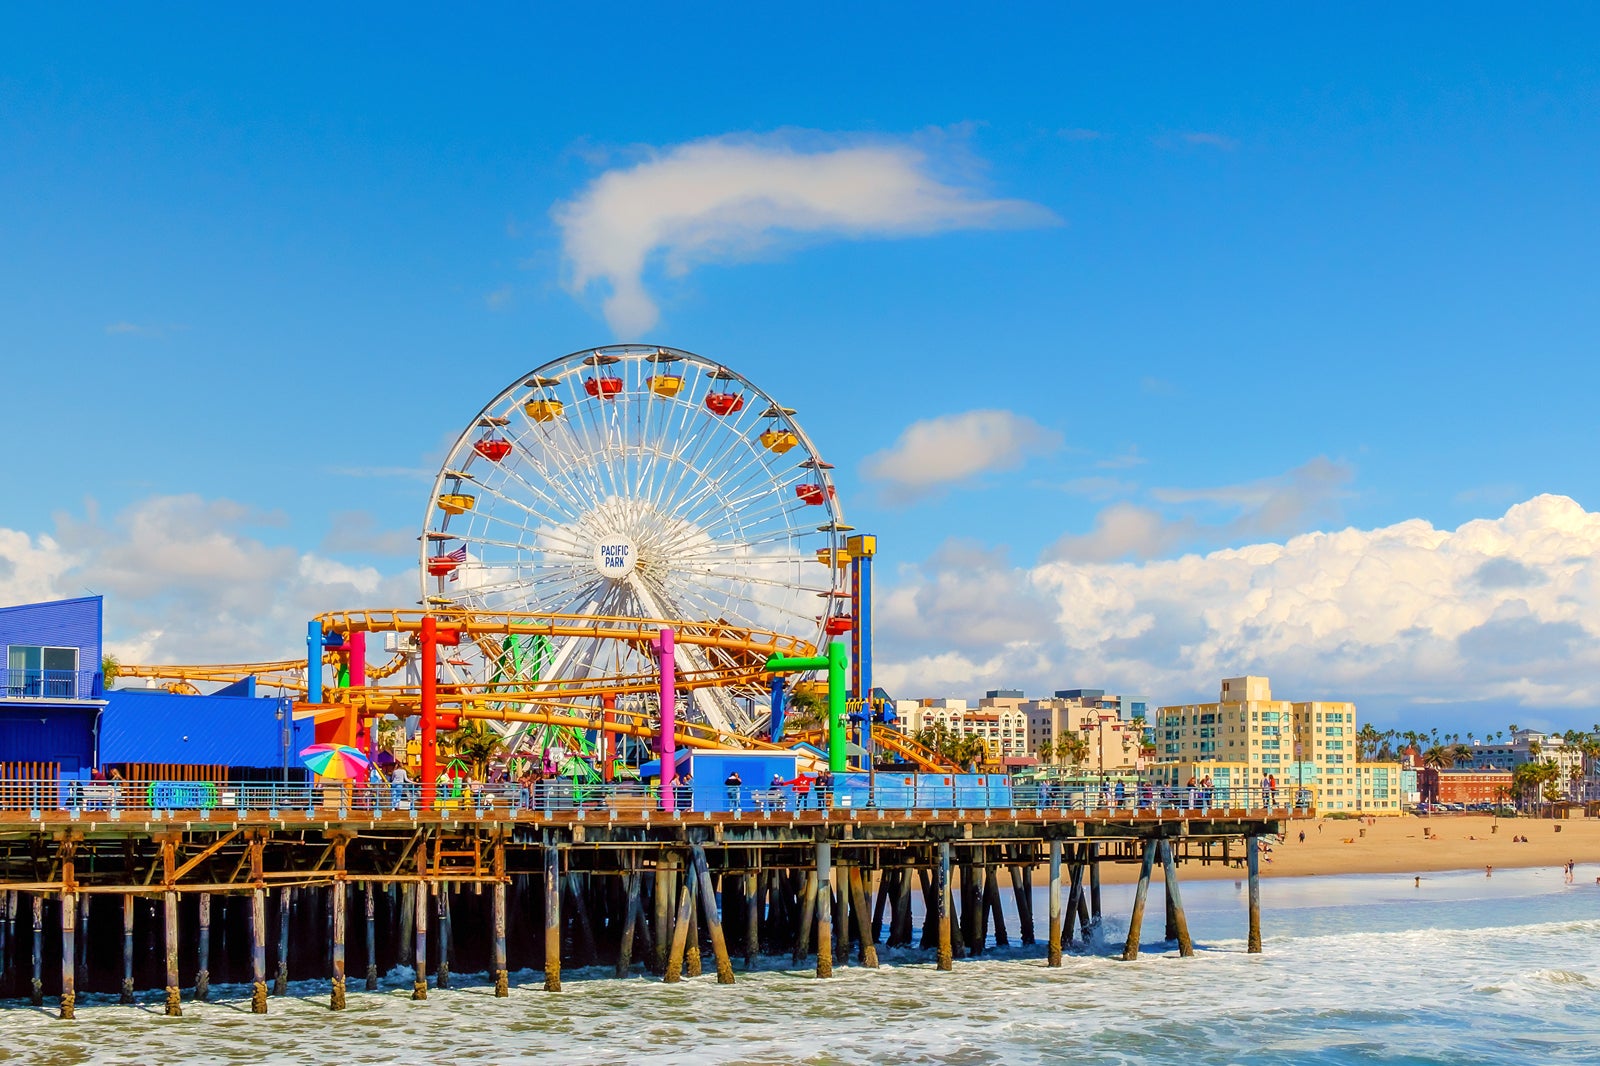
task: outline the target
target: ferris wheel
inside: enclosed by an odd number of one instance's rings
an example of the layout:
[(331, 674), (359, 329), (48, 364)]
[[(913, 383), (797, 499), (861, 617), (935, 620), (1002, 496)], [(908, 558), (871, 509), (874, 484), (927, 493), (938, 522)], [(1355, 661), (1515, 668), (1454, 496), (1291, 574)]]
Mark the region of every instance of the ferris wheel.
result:
[[(436, 479), (422, 538), (423, 603), (435, 607), (722, 624), (792, 635), (819, 647), (838, 630), (847, 603), (840, 537), (845, 530), (830, 471), (794, 417), (796, 413), (723, 364), (682, 350), (620, 344), (574, 353), (538, 367), (492, 399), (456, 440)], [(501, 649), (467, 649), (445, 660), (461, 681), (557, 681), (636, 676), (656, 669), (647, 649), (616, 640), (568, 635)], [(703, 687), (692, 691), (692, 713), (717, 729), (748, 734), (767, 718), (756, 693)], [(676, 653), (679, 672), (709, 670), (709, 651), (679, 643)]]

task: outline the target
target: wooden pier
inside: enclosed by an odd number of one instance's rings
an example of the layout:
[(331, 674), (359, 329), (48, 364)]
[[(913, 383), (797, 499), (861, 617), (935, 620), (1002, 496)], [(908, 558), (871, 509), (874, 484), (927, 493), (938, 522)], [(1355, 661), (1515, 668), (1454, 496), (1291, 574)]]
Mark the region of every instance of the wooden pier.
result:
[[(1103, 863), (1139, 864), (1140, 875), (1122, 958), (1138, 956), (1147, 887), (1159, 864), (1166, 886), (1166, 938), (1193, 953), (1177, 877), (1184, 862), (1243, 864), (1250, 881), (1249, 951), (1261, 950), (1255, 842), (1306, 813), (1283, 808), (1097, 812), (1040, 809), (968, 810), (854, 809), (678, 814), (618, 804), (575, 810), (388, 812), (339, 817), (337, 811), (123, 811), (45, 811), (23, 820), (18, 812), (0, 813), (0, 994), (42, 1004), (52, 995), (68, 1019), (81, 992), (116, 993), (127, 1003), (141, 990), (163, 989), (166, 1013), (181, 1014), (185, 994), (204, 1001), (216, 983), (248, 983), (254, 1012), (267, 1012), (271, 994), (284, 995), (290, 980), (326, 979), (331, 1009), (345, 1007), (352, 972), (368, 991), (396, 964), (415, 967), (414, 999), (450, 984), (452, 971), (487, 972), (496, 996), (508, 995), (511, 968), (543, 969), (545, 990), (561, 992), (563, 967), (609, 966), (619, 978), (643, 970), (668, 982), (699, 973), (702, 951), (710, 951), (719, 984), (766, 956), (781, 956), (797, 967), (812, 959), (819, 979), (846, 965), (876, 966), (878, 945), (927, 949), (943, 971), (997, 943), (1046, 941), (1044, 964), (1059, 967), (1065, 947), (1091, 941), (1102, 918), (1100, 885)], [(1034, 872), (1048, 870), (1048, 910), (1041, 930), (1033, 912)], [(1019, 925), (1008, 929), (1000, 899), (1009, 884)], [(912, 899), (926, 917), (915, 929)]]

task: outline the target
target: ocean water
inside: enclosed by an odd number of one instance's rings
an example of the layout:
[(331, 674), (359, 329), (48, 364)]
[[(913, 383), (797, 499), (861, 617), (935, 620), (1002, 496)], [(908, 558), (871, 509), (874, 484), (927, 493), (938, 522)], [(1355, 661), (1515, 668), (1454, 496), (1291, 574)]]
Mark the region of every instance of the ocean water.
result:
[[(1140, 1063), (1193, 1065), (1238, 1063), (1600, 1063), (1600, 883), (1565, 885), (1559, 869), (1427, 874), (1418, 888), (1410, 876), (1344, 876), (1263, 880), (1265, 954), (1245, 954), (1245, 889), (1232, 881), (1188, 883), (1182, 890), (1198, 954), (1186, 960), (1159, 940), (1163, 928), (1161, 891), (1152, 887), (1140, 960), (1118, 960), (1132, 889), (1107, 885), (1105, 945), (1070, 954), (1059, 970), (1044, 967), (1043, 947), (998, 949), (941, 974), (921, 951), (887, 952), (881, 970), (843, 967), (830, 982), (772, 964), (719, 988), (711, 974), (670, 987), (643, 976), (620, 982), (601, 971), (566, 971), (563, 994), (545, 994), (538, 971), (515, 972), (511, 997), (497, 1000), (479, 975), (453, 974), (454, 988), (411, 1003), (409, 970), (394, 970), (379, 993), (352, 990), (346, 1012), (328, 1012), (326, 981), (300, 981), (261, 1018), (248, 1013), (247, 987), (216, 986), (211, 1004), (186, 1003), (182, 1019), (162, 1017), (159, 992), (135, 1007), (87, 996), (72, 1023), (15, 1001), (0, 1009), (0, 1062), (39, 1064), (122, 1063), (774, 1063), (835, 1064)], [(1043, 890), (1035, 905), (1043, 925)]]

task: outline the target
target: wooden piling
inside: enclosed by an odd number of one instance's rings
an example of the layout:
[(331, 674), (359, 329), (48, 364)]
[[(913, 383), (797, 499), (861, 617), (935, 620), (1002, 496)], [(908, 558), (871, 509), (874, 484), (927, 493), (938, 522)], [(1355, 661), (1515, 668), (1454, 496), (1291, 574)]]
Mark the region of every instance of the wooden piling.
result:
[(675, 919), (672, 924), (672, 936), (666, 958), (663, 983), (676, 983), (680, 981), (684, 962), (684, 954), (688, 939), (694, 902), (687, 878), (684, 884), (680, 886), (678, 902)]
[(1087, 855), (1089, 866), (1089, 888), (1091, 917), (1091, 929), (1098, 929), (1102, 921), (1101, 892), (1101, 877), (1099, 847), (1098, 843), (1088, 843), (1087, 848)]
[(1026, 947), (1035, 944), (1035, 940), (1031, 892), (1031, 878), (1025, 877), (1023, 866), (1014, 862), (1009, 868), (1011, 876), (1013, 893), (1018, 915), (1020, 943)]
[(450, 987), (450, 952), (452, 937), (451, 910), (449, 888), (449, 882), (437, 882), (436, 887), (436, 901), (439, 926), (438, 943), (438, 960), (435, 987), (442, 989)]
[(164, 892), (165, 912), (164, 928), (166, 981), (165, 992), (165, 1015), (174, 1017), (182, 1015), (179, 981), (179, 940), (178, 893), (170, 889)]
[(288, 965), (290, 928), (292, 908), (292, 888), (285, 886), (279, 890), (278, 920), (277, 969), (274, 980), (273, 995), (286, 995), (288, 990)]
[(1174, 937), (1178, 942), (1180, 957), (1192, 957), (1194, 950), (1187, 923), (1186, 914), (1181, 897), (1175, 860), (1170, 842), (1161, 841), (1161, 856), (1164, 869), (1166, 897), (1172, 918)]
[(852, 864), (849, 868), (849, 889), (856, 918), (856, 926), (862, 949), (862, 961), (867, 968), (877, 968), (879, 964), (877, 950), (870, 929), (869, 913), (867, 909), (863, 875), (859, 864)]
[(194, 999), (199, 1002), (207, 1002), (209, 995), (210, 929), (211, 915), (211, 893), (201, 892), (198, 899), (198, 927), (197, 964)]
[(703, 847), (700, 843), (693, 843), (691, 849), (695, 873), (698, 877), (701, 896), (701, 911), (710, 935), (716, 966), (718, 984), (734, 984), (734, 975), (726, 943), (708, 866)]
[(363, 885), (365, 920), (366, 969), (365, 982), (367, 991), (375, 991), (379, 988), (378, 965), (376, 950), (376, 924), (375, 891), (373, 882), (369, 878)]
[(330, 993), (330, 1010), (343, 1010), (346, 1006), (346, 944), (348, 895), (346, 882), (337, 879), (330, 887), (332, 916), (332, 973)]
[(62, 943), (61, 974), (62, 984), (59, 1017), (69, 1021), (75, 1017), (76, 979), (75, 937), (76, 931), (77, 901), (73, 892), (63, 892), (61, 896), (61, 927)]
[(895, 946), (909, 946), (912, 940), (912, 921), (911, 896), (913, 877), (913, 868), (910, 858), (906, 858), (902, 863), (896, 888), (895, 919), (891, 924)]
[(815, 893), (813, 897), (816, 915), (816, 977), (821, 978), (831, 978), (833, 969), (833, 920), (831, 890), (832, 879), (831, 858), (831, 841), (825, 837), (817, 841), (815, 851)]
[[(494, 985), (494, 995), (498, 998), (509, 997), (509, 987), (507, 951), (507, 884), (503, 877), (493, 885), (491, 902), (492, 914), (492, 977)], [(628, 921), (632, 921), (631, 910)]]
[(1248, 878), (1248, 940), (1247, 953), (1258, 953), (1262, 952), (1259, 876), (1258, 837), (1251, 835), (1246, 839), (1246, 847)]
[(77, 988), (87, 987), (88, 979), (88, 964), (87, 959), (90, 934), (89, 925), (90, 905), (93, 895), (83, 892), (78, 892), (78, 912), (75, 971)]
[[(1085, 863), (1081, 857), (1086, 851), (1082, 846), (1073, 845), (1069, 853), (1069, 891), (1067, 900), (1065, 939), (1069, 944), (1073, 938), (1072, 932), (1075, 926), (1080, 926), (1080, 913), (1083, 895), (1083, 882), (1085, 870)], [(1082, 934), (1082, 942), (1087, 945), (1088, 937), (1086, 929)]]
[(699, 914), (701, 892), (698, 878), (691, 866), (684, 879), (689, 888), (690, 900), (687, 947), (684, 965), (684, 974), (690, 978), (702, 976), (701, 936)]
[(35, 1006), (43, 1006), (42, 958), (43, 950), (43, 898), (42, 893), (35, 891), (30, 893), (32, 906), (33, 932), (31, 963), (31, 1003)]
[(553, 841), (547, 837), (544, 843), (544, 893), (545, 909), (544, 932), (544, 989), (548, 992), (561, 992), (561, 963), (560, 952), (561, 942), (560, 901), (561, 897), (560, 854)]
[(937, 969), (946, 971), (953, 970), (953, 963), (950, 908), (952, 903), (950, 881), (951, 859), (951, 849), (949, 841), (940, 841), (938, 847), (938, 863), (935, 881), (935, 891), (937, 910)]
[(655, 948), (651, 956), (654, 973), (664, 973), (672, 936), (673, 914), (673, 904), (676, 891), (671, 869), (676, 857), (668, 854), (658, 856), (652, 879), (652, 902)]
[[(415, 885), (414, 906), (414, 939), (413, 952), (414, 976), (412, 997), (413, 1001), (426, 1000), (428, 996), (428, 955), (427, 951), (428, 933), (429, 887), (428, 882), (420, 881)], [(419, 858), (419, 871), (423, 866), (423, 861)]]
[[(250, 922), (252, 977), (251, 1013), (263, 1014), (267, 1012), (266, 951), (267, 919), (265, 889), (258, 884), (252, 891)], [(128, 992), (131, 999), (131, 975), (127, 980)], [(130, 906), (129, 939), (131, 944), (131, 910)]]
[[(744, 963), (747, 971), (755, 968), (759, 951), (759, 919), (758, 870), (748, 869), (743, 876), (743, 892), (746, 923), (744, 942)], [(752, 855), (752, 864), (758, 860)]]
[(792, 964), (797, 967), (809, 952), (809, 947), (817, 914), (818, 882), (817, 871), (814, 869), (807, 872), (801, 892), (800, 905), (800, 920), (794, 936), (792, 956)]
[(1156, 856), (1156, 842), (1146, 840), (1144, 845), (1141, 868), (1136, 890), (1135, 900), (1129, 922), (1127, 937), (1122, 957), (1125, 962), (1137, 959), (1139, 952), (1139, 941), (1151, 874)]
[(848, 883), (849, 861), (842, 856), (835, 862), (836, 870), (829, 885), (833, 938), (833, 958), (837, 966), (848, 966), (850, 937)]
[(1061, 861), (1062, 845), (1060, 840), (1050, 840), (1049, 845), (1049, 867), (1047, 896), (1048, 918), (1047, 967), (1060, 967), (1062, 963), (1061, 908)]
[(999, 881), (1002, 866), (990, 863), (985, 863), (983, 899), (979, 906), (984, 907), (992, 918), (994, 925), (994, 937), (997, 947), (1009, 946), (1009, 942), (1003, 914)]

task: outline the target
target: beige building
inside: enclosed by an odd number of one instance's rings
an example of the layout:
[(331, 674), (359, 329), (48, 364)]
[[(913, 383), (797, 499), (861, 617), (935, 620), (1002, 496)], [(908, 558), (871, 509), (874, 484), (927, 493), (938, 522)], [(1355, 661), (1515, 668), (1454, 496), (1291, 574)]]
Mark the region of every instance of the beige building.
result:
[(1358, 762), (1356, 710), (1352, 703), (1327, 701), (1293, 702), (1273, 699), (1268, 678), (1249, 676), (1223, 680), (1218, 703), (1160, 707), (1156, 719), (1157, 764), (1150, 769), (1153, 782), (1176, 787), (1210, 776), (1215, 789), (1249, 789), (1255, 797), (1269, 778), (1276, 780), (1279, 802), (1291, 803), (1300, 792), (1306, 792), (1319, 811), (1334, 813), (1401, 814), (1400, 764)]
[(896, 714), (907, 730), (913, 734), (924, 729), (944, 728), (957, 736), (975, 736), (983, 740), (988, 751), (988, 760), (995, 762), (1007, 757), (1024, 757), (1027, 753), (1027, 715), (1018, 708), (1021, 698), (995, 697), (980, 700), (977, 708), (969, 707), (967, 700), (944, 698), (896, 701)]
[(1084, 695), (1019, 702), (1019, 708), (1027, 717), (1027, 750), (1046, 765), (1067, 766), (1067, 762), (1054, 752), (1058, 741), (1068, 732), (1075, 733), (1088, 743), (1087, 753), (1077, 769), (1090, 773), (1137, 769), (1141, 765), (1139, 729), (1135, 724), (1120, 717), (1118, 697)]

